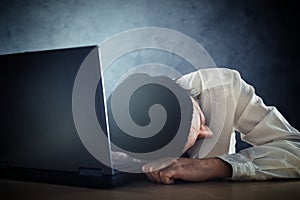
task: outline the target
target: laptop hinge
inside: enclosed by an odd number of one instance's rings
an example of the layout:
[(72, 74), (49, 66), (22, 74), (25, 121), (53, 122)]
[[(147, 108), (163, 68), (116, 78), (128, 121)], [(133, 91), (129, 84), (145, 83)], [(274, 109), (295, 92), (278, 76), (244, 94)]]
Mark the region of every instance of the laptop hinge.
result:
[(79, 175), (88, 176), (103, 176), (103, 172), (102, 169), (94, 169), (84, 168), (80, 168), (79, 171)]

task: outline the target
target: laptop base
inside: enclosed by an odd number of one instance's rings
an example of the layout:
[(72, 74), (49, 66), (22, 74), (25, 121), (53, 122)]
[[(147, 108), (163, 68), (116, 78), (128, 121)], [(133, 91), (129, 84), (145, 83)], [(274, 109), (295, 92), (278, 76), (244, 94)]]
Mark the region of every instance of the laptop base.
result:
[(78, 173), (57, 171), (36, 169), (23, 168), (13, 167), (6, 168), (0, 168), (0, 178), (17, 180), (39, 182), (65, 185), (80, 186), (84, 187), (101, 188), (111, 188), (115, 186), (123, 184), (131, 181), (135, 174), (126, 173), (124, 172), (120, 172), (114, 175), (103, 175), (99, 174), (98, 176), (86, 175), (79, 175)]

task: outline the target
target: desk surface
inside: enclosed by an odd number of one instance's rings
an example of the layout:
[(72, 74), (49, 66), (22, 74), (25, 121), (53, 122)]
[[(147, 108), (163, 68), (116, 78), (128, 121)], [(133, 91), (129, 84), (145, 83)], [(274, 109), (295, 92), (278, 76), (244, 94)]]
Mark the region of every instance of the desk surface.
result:
[(216, 200), (220, 199), (255, 200), (263, 199), (266, 200), (270, 199), (274, 200), (279, 199), (300, 199), (300, 180), (278, 181), (256, 182), (242, 182), (220, 181), (197, 183), (181, 183), (173, 185), (160, 185), (151, 183), (143, 177), (132, 182), (110, 189), (99, 189), (76, 187), (50, 184), (18, 181), (0, 179), (0, 193), (1, 199), (46, 199), (62, 199), (66, 200), (87, 199), (101, 199), (106, 200), (115, 199), (142, 200), (155, 199), (159, 200), (170, 199), (174, 200), (179, 199), (183, 200), (190, 199), (204, 200), (211, 199)]

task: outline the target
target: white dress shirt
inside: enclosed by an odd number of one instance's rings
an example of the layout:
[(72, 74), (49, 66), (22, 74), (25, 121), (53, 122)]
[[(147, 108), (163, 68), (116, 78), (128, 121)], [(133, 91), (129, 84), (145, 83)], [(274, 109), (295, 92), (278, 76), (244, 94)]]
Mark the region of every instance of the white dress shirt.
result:
[[(198, 140), (188, 152), (189, 156), (194, 158), (217, 157), (229, 163), (232, 167), (232, 180), (265, 180), (275, 178), (300, 178), (300, 135), (298, 131), (290, 125), (275, 107), (265, 105), (260, 97), (255, 94), (254, 88), (241, 79), (240, 75), (237, 71), (221, 68), (210, 68), (197, 71), (186, 75), (176, 80), (178, 84), (189, 91), (191, 95), (197, 100), (205, 116), (208, 125), (214, 134), (213, 137), (202, 140)], [(236, 153), (234, 148), (235, 144), (234, 133), (234, 129), (242, 133), (242, 139), (254, 146)]]

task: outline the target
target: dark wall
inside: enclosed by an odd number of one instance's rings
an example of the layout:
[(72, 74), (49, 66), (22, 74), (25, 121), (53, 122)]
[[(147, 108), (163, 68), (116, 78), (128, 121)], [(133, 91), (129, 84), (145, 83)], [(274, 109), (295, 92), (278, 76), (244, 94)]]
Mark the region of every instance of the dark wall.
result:
[(85, 0), (46, 1), (0, 0), (0, 54), (27, 51), (70, 47), (97, 44), (112, 35), (132, 28), (150, 26), (164, 27), (176, 30), (186, 34), (202, 44), (215, 61), (217, 65), (237, 69), (245, 80), (255, 86), (257, 92), (265, 101), (269, 105), (275, 105), (296, 128), (300, 129), (299, 110), (299, 81), (298, 77), (300, 36), (299, 31), (299, 6), (293, 3), (285, 1), (278, 3), (271, 1), (252, 0), (238, 1), (225, 0), (213, 1), (209, 0), (205, 1), (189, 0), (185, 1), (177, 0), (121, 0), (117, 1)]

